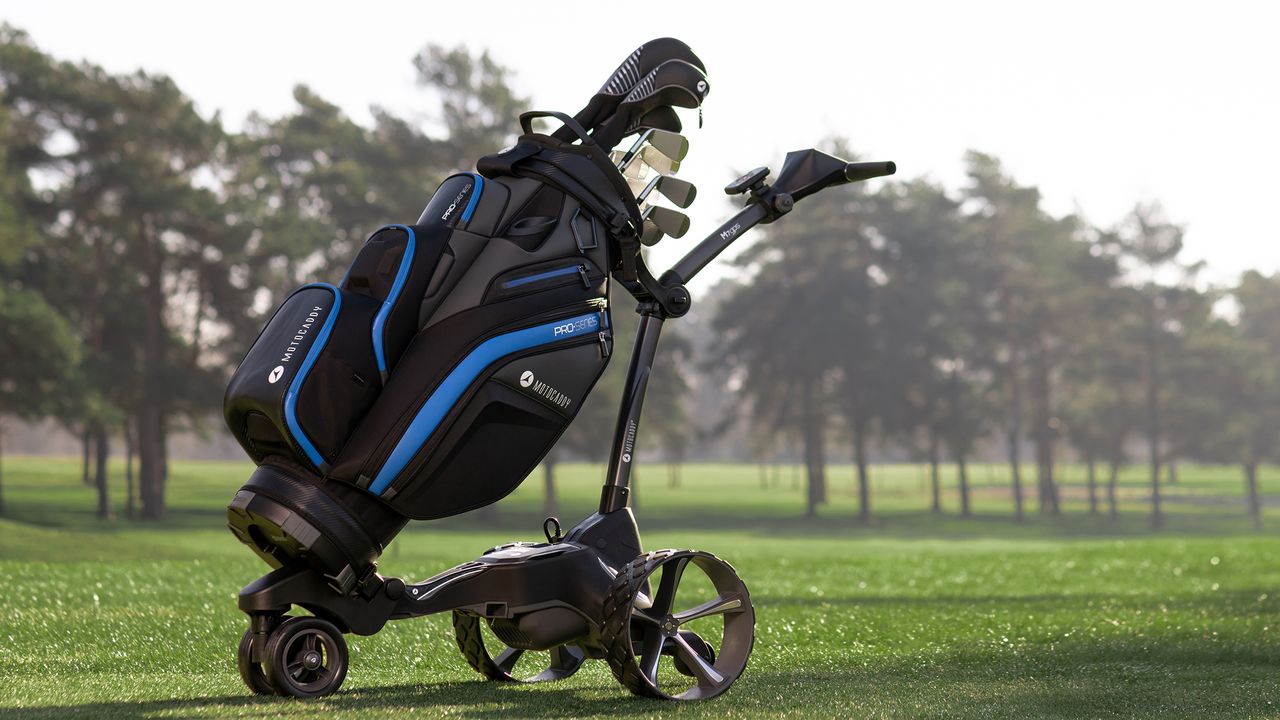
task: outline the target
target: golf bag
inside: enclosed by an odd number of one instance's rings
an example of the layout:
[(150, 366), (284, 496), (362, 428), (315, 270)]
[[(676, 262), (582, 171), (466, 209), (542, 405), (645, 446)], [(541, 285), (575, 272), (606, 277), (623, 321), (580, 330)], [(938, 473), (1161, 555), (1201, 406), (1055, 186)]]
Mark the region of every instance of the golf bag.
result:
[[(558, 113), (527, 113), (520, 118), (524, 132), (514, 147), (479, 160), (476, 173), (461, 173), (444, 180), (415, 224), (385, 226), (367, 239), (339, 284), (313, 283), (297, 289), (279, 306), (232, 376), (224, 401), (225, 422), (258, 468), (229, 506), (229, 525), (236, 536), (274, 566), (306, 560), (342, 593), (352, 589), (407, 520), (445, 517), (493, 503), (511, 492), (538, 464), (570, 422), (609, 361), (612, 345), (608, 299), (610, 276), (634, 278), (641, 215), (622, 175), (578, 121)], [(557, 118), (581, 143), (532, 132), (533, 118), (550, 115)]]

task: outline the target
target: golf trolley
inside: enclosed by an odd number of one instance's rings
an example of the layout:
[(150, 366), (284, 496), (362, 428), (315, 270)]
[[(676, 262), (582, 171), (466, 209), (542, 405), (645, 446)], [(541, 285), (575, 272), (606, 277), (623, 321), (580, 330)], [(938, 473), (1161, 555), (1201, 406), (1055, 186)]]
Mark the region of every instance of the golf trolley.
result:
[[(544, 522), (545, 542), (515, 542), (495, 547), (477, 558), (415, 584), (377, 573), (375, 564), (358, 577), (327, 576), (306, 562), (290, 561), (242, 589), (238, 605), (251, 619), (238, 650), (238, 665), (244, 681), (256, 693), (308, 697), (329, 695), (343, 683), (349, 660), (343, 634), (372, 635), (389, 621), (451, 611), (458, 646), (468, 664), (488, 679), (540, 682), (568, 678), (588, 659), (605, 659), (617, 679), (633, 693), (648, 697), (681, 700), (709, 698), (724, 692), (743, 672), (754, 643), (754, 613), (748, 590), (732, 566), (709, 553), (693, 550), (644, 551), (627, 496), (644, 396), (664, 321), (687, 314), (692, 300), (685, 286), (702, 268), (755, 225), (772, 222), (792, 210), (796, 201), (827, 187), (894, 173), (894, 163), (848, 163), (812, 149), (790, 153), (775, 183), (768, 184), (769, 168), (759, 167), (725, 187), (728, 194), (745, 196), (746, 206), (657, 279), (638, 256), (635, 279), (620, 283), (637, 299), (640, 322), (630, 359), (598, 511), (563, 534), (554, 517)], [(319, 554), (327, 551), (306, 517), (275, 506), (250, 490), (243, 490), (229, 511), (233, 530), (248, 536), (246, 518), (257, 518), (256, 533), (266, 526)], [(681, 590), (690, 585), (701, 586), (702, 595), (686, 602)], [(533, 651), (547, 651), (545, 662), (528, 668)], [(270, 553), (269, 537), (248, 538)], [(287, 616), (294, 605), (313, 615)], [(670, 659), (669, 669), (661, 671), (663, 657)]]

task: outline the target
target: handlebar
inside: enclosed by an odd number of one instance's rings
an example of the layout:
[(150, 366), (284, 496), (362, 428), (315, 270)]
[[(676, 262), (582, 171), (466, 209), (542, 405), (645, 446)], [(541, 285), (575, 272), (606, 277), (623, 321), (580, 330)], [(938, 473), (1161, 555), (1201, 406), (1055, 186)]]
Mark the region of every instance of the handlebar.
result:
[[(758, 168), (725, 189), (732, 194), (750, 192), (750, 199), (746, 206), (700, 243), (694, 247), (661, 278), (662, 284), (685, 283), (747, 230), (760, 223), (768, 223), (789, 212), (797, 201), (828, 187), (896, 174), (896, 164), (891, 161), (849, 163), (814, 149), (790, 152), (773, 186), (766, 185), (767, 168)], [(748, 181), (753, 183), (750, 188), (737, 185)]]
[(855, 182), (896, 174), (896, 165), (892, 160), (882, 162), (858, 162), (845, 164), (844, 177), (846, 182)]

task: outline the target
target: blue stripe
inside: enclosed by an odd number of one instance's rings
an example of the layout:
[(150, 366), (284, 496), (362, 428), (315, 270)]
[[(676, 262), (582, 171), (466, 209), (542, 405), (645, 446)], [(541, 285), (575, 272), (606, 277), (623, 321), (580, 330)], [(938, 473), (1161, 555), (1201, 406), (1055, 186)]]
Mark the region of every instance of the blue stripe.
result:
[(520, 286), (541, 280), (548, 279), (565, 275), (573, 274), (579, 271), (581, 266), (577, 265), (560, 268), (514, 279), (503, 284), (503, 288), (507, 289)]
[(483, 191), (484, 183), (482, 176), (476, 173), (472, 173), (475, 180), (475, 187), (468, 201), (468, 203), (461, 217), (462, 222), (469, 222), (476, 207)]
[(316, 283), (304, 286), (299, 290), (314, 287), (327, 289), (334, 294), (334, 302), (324, 323), (301, 366), (295, 375), (286, 393), (284, 403), (284, 411), (286, 422), (294, 440), (307, 456), (315, 467), (322, 472), (327, 472), (328, 467), (322, 455), (302, 430), (296, 418), (296, 410), (297, 396), (303, 381), (326, 344), (341, 307), (341, 294), (337, 288), (327, 283)]
[(372, 329), (372, 340), (378, 369), (384, 380), (387, 372), (387, 364), (385, 356), (383, 333), (385, 324), (394, 303), (402, 289), (412, 264), (416, 248), (416, 240), (414, 231), (410, 227), (403, 225), (392, 225), (391, 227), (398, 228), (406, 232), (408, 236), (406, 247), (397, 275), (387, 296), (374, 319)]
[(381, 495), (409, 463), (478, 376), (492, 364), (507, 355), (574, 337), (597, 333), (601, 328), (601, 313), (590, 313), (500, 335), (485, 341), (467, 355), (440, 384), (420, 409), (370, 485), (370, 492)]

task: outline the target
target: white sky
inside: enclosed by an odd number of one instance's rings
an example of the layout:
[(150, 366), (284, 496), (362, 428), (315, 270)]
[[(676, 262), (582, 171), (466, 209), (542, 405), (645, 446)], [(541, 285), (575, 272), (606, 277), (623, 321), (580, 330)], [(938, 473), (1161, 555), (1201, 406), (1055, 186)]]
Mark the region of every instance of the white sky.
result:
[[(1113, 223), (1139, 200), (1161, 199), (1174, 220), (1187, 224), (1188, 257), (1210, 261), (1210, 279), (1228, 281), (1245, 268), (1280, 269), (1280, 243), (1274, 220), (1280, 168), (1280, 6), (1263, 3), (800, 2), (494, 2), (316, 2), (116, 3), (55, 0), (0, 0), (0, 18), (28, 30), (43, 49), (63, 58), (85, 58), (118, 72), (141, 68), (170, 74), (205, 112), (220, 110), (227, 125), (236, 128), (252, 108), (274, 116), (291, 109), (291, 86), (302, 81), (362, 120), (373, 103), (407, 114), (429, 112), (428, 99), (413, 84), (412, 56), (427, 42), (485, 47), (516, 72), (516, 86), (540, 107), (576, 112), (629, 51), (648, 38), (669, 35), (684, 39), (705, 61), (712, 87), (702, 131), (685, 115), (692, 149), (680, 173), (702, 189), (689, 239), (711, 231), (729, 210), (716, 196), (735, 171), (777, 161), (788, 150), (810, 146), (833, 134), (845, 135), (867, 159), (895, 159), (903, 176), (927, 175), (956, 188), (962, 181), (961, 154), (970, 147), (999, 155), (1019, 180), (1040, 186), (1055, 213), (1081, 209), (1094, 223)], [(666, 240), (663, 258), (674, 258), (679, 241)]]

